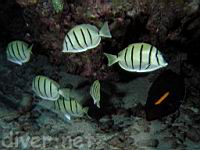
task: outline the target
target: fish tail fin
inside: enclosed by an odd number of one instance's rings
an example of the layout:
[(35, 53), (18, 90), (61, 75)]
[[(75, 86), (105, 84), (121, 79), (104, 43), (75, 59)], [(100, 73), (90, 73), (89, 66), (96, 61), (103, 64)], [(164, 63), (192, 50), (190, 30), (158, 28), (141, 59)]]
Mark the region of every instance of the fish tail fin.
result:
[(30, 51), (31, 51), (32, 54), (33, 43), (28, 49)]
[(59, 94), (65, 98), (67, 100), (69, 100), (70, 94), (70, 89), (68, 88), (62, 88), (64, 89), (59, 89)]
[(88, 114), (89, 107), (85, 107), (84, 106), (83, 111), (85, 114), (87, 118), (92, 119)]
[(108, 61), (108, 66), (110, 66), (114, 64), (119, 61), (117, 56), (115, 55), (110, 54), (106, 53), (103, 54), (107, 57)]
[(105, 22), (99, 32), (100, 36), (110, 38), (112, 37), (108, 26), (108, 22)]
[(88, 114), (89, 107), (84, 107), (83, 110), (84, 113), (87, 114)]

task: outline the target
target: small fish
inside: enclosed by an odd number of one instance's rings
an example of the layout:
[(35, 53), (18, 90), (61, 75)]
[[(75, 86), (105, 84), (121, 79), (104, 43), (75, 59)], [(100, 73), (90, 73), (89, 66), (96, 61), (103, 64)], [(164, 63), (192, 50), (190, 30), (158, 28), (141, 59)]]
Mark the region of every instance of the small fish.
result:
[(169, 64), (164, 60), (164, 59), (160, 51), (155, 47), (149, 44), (145, 43), (135, 43), (128, 46), (128, 47), (119, 52), (118, 56), (113, 55), (105, 53), (104, 52), (105, 55), (108, 59), (108, 66), (110, 66), (118, 62), (120, 67), (127, 71), (132, 72), (150, 72), (166, 66)]
[(100, 107), (100, 84), (99, 80), (95, 80), (91, 87), (90, 88), (90, 94), (92, 97), (94, 101), (94, 105), (95, 103), (99, 109)]
[(83, 52), (89, 49), (92, 49), (98, 46), (101, 40), (101, 37), (104, 37), (111, 38), (111, 36), (107, 22), (106, 21), (100, 30), (100, 32), (95, 26), (88, 24), (84, 24), (78, 25), (73, 28), (69, 31), (65, 37), (63, 45), (63, 52), (74, 53)]
[(24, 63), (28, 62), (30, 59), (31, 51), (33, 46), (32, 44), (29, 48), (28, 45), (28, 44), (22, 41), (13, 41), (9, 43), (6, 50), (7, 57), (7, 61), (8, 60), (14, 63), (21, 65)]
[(44, 99), (53, 101), (58, 100), (58, 99), (60, 96), (61, 95), (65, 97), (66, 99), (70, 99), (69, 98), (70, 89), (65, 88), (61, 89), (59, 84), (53, 80), (47, 77), (39, 75), (40, 76), (37, 76), (33, 79), (32, 84), (32, 90), (34, 91), (36, 95)]
[(62, 12), (64, 7), (64, 3), (63, 0), (51, 0), (52, 4), (53, 7), (56, 13)]
[(57, 101), (54, 101), (54, 106), (55, 110), (59, 111), (65, 114), (65, 117), (69, 119), (70, 120), (71, 120), (71, 116), (77, 117), (81, 117), (85, 115), (83, 114), (87, 114), (88, 111), (88, 107), (84, 107), (84, 109), (75, 99), (71, 98), (69, 99), (71, 100), (65, 100), (65, 98), (64, 97), (60, 97)]

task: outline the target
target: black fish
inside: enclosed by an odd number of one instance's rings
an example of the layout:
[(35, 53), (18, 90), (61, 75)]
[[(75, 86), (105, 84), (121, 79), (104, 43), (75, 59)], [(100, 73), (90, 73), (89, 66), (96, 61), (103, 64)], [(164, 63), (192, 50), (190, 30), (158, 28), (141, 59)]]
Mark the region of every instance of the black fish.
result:
[(150, 88), (148, 95), (147, 101), (145, 106), (146, 118), (149, 121), (159, 119), (163, 117), (171, 114), (175, 112), (180, 106), (185, 96), (185, 89), (184, 78), (179, 75), (175, 73), (170, 70), (167, 70), (161, 74), (155, 81)]

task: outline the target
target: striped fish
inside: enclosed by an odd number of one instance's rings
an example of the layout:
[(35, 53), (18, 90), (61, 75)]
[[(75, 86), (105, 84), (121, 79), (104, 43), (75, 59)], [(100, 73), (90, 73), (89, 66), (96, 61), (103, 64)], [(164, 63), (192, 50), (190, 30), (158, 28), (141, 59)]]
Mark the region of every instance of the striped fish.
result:
[(60, 97), (59, 90), (60, 87), (58, 83), (51, 79), (47, 77), (43, 76), (37, 76), (33, 79), (32, 84), (32, 89), (35, 93), (38, 96), (44, 99), (49, 100), (55, 101), (56, 100)]
[(7, 57), (7, 61), (8, 60), (14, 63), (21, 65), (24, 63), (28, 62), (30, 59), (31, 51), (33, 46), (32, 44), (29, 48), (28, 45), (28, 44), (22, 41), (13, 41), (9, 43), (6, 50)]
[(105, 55), (108, 59), (108, 66), (110, 66), (116, 63), (117, 62), (119, 63), (120, 67), (127, 71), (132, 72), (150, 72), (166, 66), (169, 64), (164, 60), (164, 59), (160, 51), (155, 47), (149, 44), (145, 43), (137, 43), (129, 45), (127, 48), (126, 48), (119, 52), (118, 56), (113, 55), (105, 53), (104, 52)]
[(58, 99), (60, 96), (60, 95), (64, 97), (66, 98), (64, 99), (69, 99), (70, 89), (66, 88), (61, 89), (59, 84), (53, 80), (45, 76), (44, 76), (38, 75), (40, 76), (37, 76), (33, 79), (32, 84), (32, 89), (35, 93), (35, 94), (41, 98), (48, 100), (54, 101)]
[(90, 88), (90, 94), (92, 97), (94, 101), (94, 105), (95, 103), (99, 109), (100, 107), (100, 84), (99, 80), (95, 80), (91, 87)]
[(70, 121), (71, 117), (72, 116), (77, 117), (81, 117), (85, 115), (83, 114), (87, 114), (88, 110), (88, 107), (84, 107), (84, 108), (79, 104), (81, 103), (78, 103), (75, 99), (71, 98), (69, 99), (71, 100), (65, 100), (65, 98), (64, 97), (60, 97), (57, 101), (54, 101), (54, 109), (65, 114), (65, 115)]
[(84, 24), (78, 25), (73, 28), (69, 31), (65, 37), (63, 44), (63, 52), (74, 53), (83, 52), (89, 49), (92, 49), (98, 46), (101, 40), (101, 37), (104, 37), (111, 38), (111, 36), (107, 22), (106, 21), (100, 30), (98, 30), (95, 26), (88, 24)]

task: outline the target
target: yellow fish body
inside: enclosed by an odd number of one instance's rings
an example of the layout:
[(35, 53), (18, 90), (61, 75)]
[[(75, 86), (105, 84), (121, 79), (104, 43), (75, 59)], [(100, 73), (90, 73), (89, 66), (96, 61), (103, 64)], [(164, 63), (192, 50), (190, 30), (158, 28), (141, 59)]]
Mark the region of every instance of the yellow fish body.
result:
[(84, 24), (78, 25), (73, 28), (66, 34), (63, 44), (63, 52), (72, 53), (84, 52), (85, 51), (89, 49), (92, 49), (98, 46), (101, 40), (101, 37), (106, 37), (111, 38), (111, 35), (108, 27), (108, 23), (106, 21), (100, 31), (99, 29), (98, 31), (97, 27), (94, 26), (89, 24)]
[(31, 52), (33, 46), (32, 44), (29, 48), (28, 45), (28, 44), (22, 41), (13, 41), (9, 43), (6, 50), (7, 57), (7, 61), (8, 60), (14, 63), (21, 65), (24, 63), (28, 62), (30, 60)]
[(65, 100), (65, 98), (64, 97), (60, 97), (57, 101), (54, 101), (54, 106), (55, 110), (56, 110), (65, 114), (65, 115), (70, 121), (71, 117), (71, 116), (76, 117), (81, 117), (85, 115), (83, 114), (87, 114), (88, 110), (88, 107), (82, 107), (75, 99), (71, 98), (69, 99), (71, 100)]
[(135, 43), (128, 46), (128, 47), (119, 52), (118, 56), (113, 55), (105, 53), (104, 52), (105, 55), (108, 59), (108, 66), (110, 66), (117, 62), (118, 62), (119, 66), (125, 70), (131, 72), (137, 72), (141, 73), (146, 72), (150, 72), (159, 69), (168, 65), (168, 64), (164, 59), (161, 53), (157, 48), (152, 45), (145, 43)]

